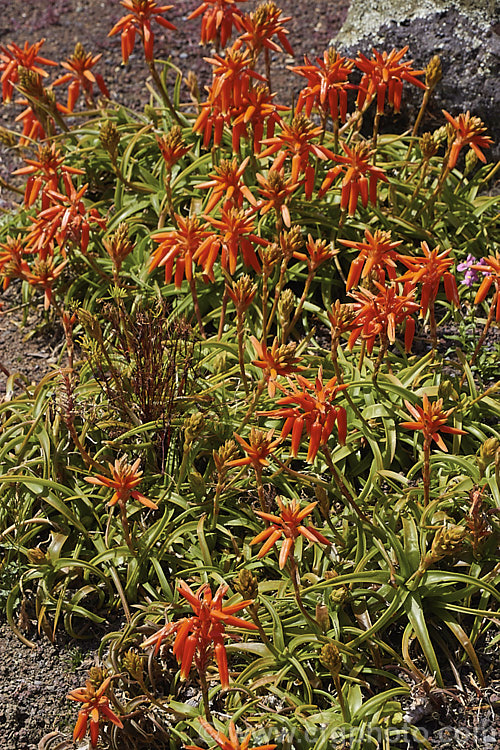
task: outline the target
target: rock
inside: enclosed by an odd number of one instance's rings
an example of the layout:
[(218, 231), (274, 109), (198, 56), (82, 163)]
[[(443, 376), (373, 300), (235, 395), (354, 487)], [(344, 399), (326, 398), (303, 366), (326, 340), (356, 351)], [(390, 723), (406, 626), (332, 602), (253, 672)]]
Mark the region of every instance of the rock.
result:
[[(439, 54), (442, 63), (443, 77), (435, 91), (429, 110), (430, 122), (424, 123), (423, 130), (433, 129), (444, 123), (440, 110), (444, 108), (454, 115), (468, 110), (483, 120), (495, 142), (495, 146), (486, 153), (490, 161), (500, 156), (500, 88), (498, 84), (500, 43), (500, 7), (495, 0), (373, 0), (369, 3), (364, 0), (353, 0), (344, 24), (332, 43), (341, 53), (355, 57), (360, 50), (369, 57), (372, 47), (389, 50), (409, 46), (409, 53), (404, 59), (414, 59), (414, 68), (424, 68), (434, 54)], [(406, 113), (403, 105), (401, 129), (407, 126), (405, 118), (410, 122), (421, 101), (421, 91), (405, 84), (403, 99), (409, 109)]]

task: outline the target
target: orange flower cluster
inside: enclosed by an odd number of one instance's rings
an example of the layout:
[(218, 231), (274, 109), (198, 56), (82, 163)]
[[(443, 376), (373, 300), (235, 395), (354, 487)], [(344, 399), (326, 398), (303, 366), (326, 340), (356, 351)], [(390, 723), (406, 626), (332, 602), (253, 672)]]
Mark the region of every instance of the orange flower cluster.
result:
[(111, 473), (111, 477), (107, 477), (99, 474), (94, 477), (86, 477), (84, 480), (91, 484), (107, 487), (114, 490), (112, 497), (108, 504), (110, 506), (117, 504), (124, 507), (131, 497), (149, 508), (156, 510), (158, 506), (135, 489), (142, 481), (142, 471), (138, 471), (141, 459), (137, 459), (133, 464), (129, 464), (124, 455), (119, 459), (115, 460), (114, 464), (108, 464)]
[(291, 433), (292, 438), (291, 449), (292, 456), (297, 456), (299, 449), (304, 430), (309, 437), (308, 451), (306, 460), (310, 463), (314, 461), (320, 447), (326, 446), (335, 424), (337, 424), (339, 443), (344, 446), (347, 434), (347, 417), (345, 407), (334, 405), (334, 400), (338, 394), (348, 387), (344, 384), (338, 385), (336, 376), (323, 383), (323, 377), (321, 366), (314, 383), (299, 375), (295, 375), (295, 380), (289, 379), (290, 391), (279, 385), (280, 390), (286, 394), (276, 402), (282, 407), (261, 413), (267, 416), (285, 419), (281, 434), (282, 440)]
[(232, 34), (233, 26), (242, 15), (242, 13), (235, 3), (240, 2), (244, 2), (247, 0), (204, 0), (197, 9), (196, 9), (188, 16), (188, 20), (194, 19), (202, 15), (201, 34), (201, 43), (204, 44), (217, 40), (218, 44), (218, 48), (225, 47)]
[(305, 66), (290, 67), (293, 72), (307, 79), (308, 85), (300, 91), (296, 106), (296, 112), (300, 112), (305, 108), (305, 113), (309, 118), (315, 106), (325, 117), (329, 114), (333, 122), (339, 120), (345, 122), (347, 115), (347, 93), (349, 89), (355, 89), (354, 85), (348, 82), (348, 77), (353, 68), (353, 61), (341, 56), (332, 47), (323, 53), (323, 58), (316, 57), (317, 65), (313, 64), (308, 57), (304, 56)]
[(312, 542), (330, 546), (331, 542), (312, 526), (306, 526), (302, 523), (306, 517), (311, 514), (318, 502), (313, 502), (301, 509), (298, 501), (294, 499), (286, 505), (278, 496), (276, 500), (280, 510), (280, 516), (256, 510), (257, 515), (271, 524), (251, 540), (250, 545), (264, 543), (258, 554), (259, 559), (265, 556), (281, 537), (284, 537), (279, 556), (279, 567), (283, 570), (290, 555), (293, 556), (295, 541), (300, 535)]
[(92, 749), (97, 746), (99, 734), (99, 724), (101, 719), (108, 720), (120, 728), (123, 728), (123, 724), (119, 717), (113, 712), (109, 706), (109, 698), (105, 695), (111, 681), (111, 677), (107, 677), (97, 690), (89, 679), (86, 683), (85, 688), (79, 688), (71, 692), (66, 698), (84, 704), (79, 712), (78, 717), (73, 734), (73, 741), (76, 742), (83, 739), (89, 726), (90, 732), (90, 742)]
[(486, 162), (486, 158), (480, 148), (489, 148), (493, 140), (488, 136), (484, 135), (486, 129), (482, 121), (477, 117), (471, 116), (469, 110), (464, 114), (459, 114), (457, 118), (453, 118), (447, 111), (442, 110), (447, 120), (450, 124), (455, 132), (455, 137), (452, 143), (448, 165), (449, 169), (453, 169), (456, 164), (460, 152), (463, 147), (469, 145), (482, 162)]
[(174, 25), (162, 17), (163, 13), (174, 7), (170, 5), (158, 6), (156, 0), (120, 0), (121, 5), (130, 12), (118, 21), (108, 34), (109, 37), (120, 33), (123, 63), (127, 63), (134, 48), (136, 35), (139, 34), (144, 46), (145, 58), (150, 63), (153, 59), (154, 35), (151, 29), (151, 20), (153, 19), (163, 27), (170, 30), (177, 30)]
[(78, 42), (75, 47), (74, 53), (65, 61), (61, 63), (61, 67), (69, 71), (57, 79), (52, 85), (56, 86), (69, 83), (68, 92), (67, 103), (66, 107), (69, 112), (73, 112), (75, 104), (80, 94), (83, 90), (87, 106), (93, 106), (94, 102), (93, 91), (94, 84), (96, 84), (104, 96), (108, 98), (110, 95), (103, 78), (100, 74), (94, 74), (92, 69), (102, 57), (102, 53), (94, 56), (90, 53), (85, 52), (82, 44)]
[(424, 438), (424, 443), (430, 444), (433, 439), (443, 451), (447, 452), (447, 447), (439, 433), (442, 432), (449, 434), (467, 434), (462, 429), (452, 427), (446, 424), (447, 420), (453, 409), (442, 411), (443, 400), (441, 399), (431, 403), (425, 393), (422, 399), (422, 406), (414, 405), (405, 400), (405, 404), (415, 421), (410, 421), (400, 422), (401, 426), (409, 429), (422, 431)]
[(408, 49), (408, 45), (400, 50), (393, 49), (389, 54), (385, 50), (381, 53), (374, 49), (372, 58), (368, 59), (365, 55), (359, 52), (358, 58), (354, 61), (363, 74), (358, 91), (357, 104), (360, 109), (377, 95), (377, 114), (383, 114), (386, 96), (389, 103), (397, 113), (400, 109), (403, 85), (404, 81), (411, 83), (423, 89), (427, 88), (425, 84), (416, 77), (424, 74), (425, 70), (412, 70), (411, 61), (401, 62)]
[(209, 584), (202, 584), (195, 594), (185, 582), (181, 581), (177, 590), (191, 604), (194, 614), (179, 621), (169, 623), (141, 644), (144, 649), (154, 645), (156, 654), (164, 639), (175, 632), (176, 636), (173, 647), (173, 653), (180, 665), (180, 680), (186, 680), (194, 662), (199, 673), (205, 674), (208, 662), (213, 652), (218, 668), (222, 689), (229, 688), (229, 675), (226, 650), (224, 643), (226, 625), (249, 630), (258, 630), (256, 625), (233, 615), (251, 604), (253, 600), (245, 600), (229, 605), (223, 606), (223, 598), (228, 589), (228, 585), (221, 585), (213, 596)]
[(396, 279), (396, 261), (399, 257), (394, 249), (400, 245), (402, 241), (391, 242), (390, 232), (376, 230), (373, 235), (367, 228), (365, 234), (365, 242), (358, 242), (346, 240), (339, 240), (340, 244), (360, 250), (356, 259), (352, 261), (347, 279), (346, 288), (347, 293), (353, 287), (358, 285), (361, 280), (372, 276), (381, 284), (385, 284), (385, 273), (392, 282)]
[(23, 49), (14, 43), (0, 46), (0, 70), (1, 74), (0, 81), (2, 85), (2, 97), (5, 104), (11, 101), (14, 87), (19, 81), (19, 68), (35, 72), (42, 77), (47, 77), (48, 73), (40, 66), (57, 66), (56, 62), (43, 57), (38, 54), (46, 39), (43, 39), (31, 45), (25, 41)]
[(348, 210), (349, 215), (354, 215), (360, 196), (363, 207), (367, 207), (369, 199), (372, 204), (376, 204), (377, 198), (377, 184), (379, 180), (388, 181), (384, 171), (371, 163), (373, 153), (365, 142), (357, 142), (351, 147), (342, 141), (341, 146), (347, 156), (333, 155), (332, 159), (340, 165), (331, 169), (327, 174), (317, 196), (322, 197), (329, 189), (338, 175), (343, 174), (341, 190), (341, 201), (340, 205), (342, 210)]
[(452, 303), (459, 307), (460, 302), (455, 277), (449, 270), (455, 261), (449, 257), (451, 249), (444, 250), (440, 253), (438, 247), (431, 251), (427, 243), (423, 241), (421, 245), (424, 257), (398, 255), (398, 260), (402, 262), (409, 270), (397, 280), (408, 284), (407, 288), (411, 289), (417, 284), (421, 284), (421, 311), (424, 316), (436, 298), (441, 280), (443, 280), (446, 297)]
[[(214, 729), (205, 719), (200, 717), (199, 722), (204, 729), (222, 750), (275, 750), (277, 744), (268, 744), (259, 746), (252, 748), (248, 748), (253, 731), (249, 732), (244, 739), (240, 742), (237, 735), (235, 725), (232, 720), (229, 725), (229, 738), (221, 732)], [(192, 745), (185, 745), (185, 750), (205, 750), (198, 746)]]
[(408, 353), (411, 349), (415, 330), (415, 322), (412, 316), (421, 307), (414, 301), (413, 293), (398, 295), (396, 284), (388, 287), (374, 281), (374, 285), (378, 291), (376, 294), (367, 289), (360, 289), (351, 295), (356, 301), (354, 305), (355, 316), (352, 322), (352, 330), (347, 344), (351, 350), (360, 335), (366, 342), (367, 351), (371, 354), (376, 340), (380, 338), (381, 342), (387, 341), (394, 343), (396, 336), (396, 327), (405, 322), (405, 348)]

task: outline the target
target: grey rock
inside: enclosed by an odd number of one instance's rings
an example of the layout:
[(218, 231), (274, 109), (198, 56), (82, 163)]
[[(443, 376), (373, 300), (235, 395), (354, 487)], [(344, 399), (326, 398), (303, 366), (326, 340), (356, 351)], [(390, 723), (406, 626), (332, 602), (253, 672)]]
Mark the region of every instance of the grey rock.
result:
[[(413, 59), (415, 68), (423, 69), (434, 54), (439, 54), (442, 63), (443, 78), (435, 90), (421, 133), (445, 123), (440, 110), (445, 109), (453, 115), (469, 110), (483, 120), (496, 144), (486, 154), (489, 161), (500, 157), (500, 95), (499, 72), (500, 36), (500, 4), (495, 0), (370, 0), (353, 0), (344, 24), (332, 43), (342, 53), (355, 58), (359, 50), (369, 57), (372, 47), (381, 50), (409, 46), (409, 51), (404, 60)], [(421, 90), (405, 84), (402, 111), (397, 129), (401, 131), (412, 122), (421, 101)]]

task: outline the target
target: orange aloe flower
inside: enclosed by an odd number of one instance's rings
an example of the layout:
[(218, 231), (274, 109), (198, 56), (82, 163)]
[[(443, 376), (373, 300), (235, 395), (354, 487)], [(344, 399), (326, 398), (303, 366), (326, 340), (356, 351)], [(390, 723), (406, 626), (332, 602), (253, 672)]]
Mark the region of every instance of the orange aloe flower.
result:
[(222, 210), (220, 219), (206, 217), (209, 223), (218, 230), (219, 234), (206, 241), (199, 247), (194, 255), (194, 260), (201, 265), (208, 276), (212, 277), (214, 264), (219, 250), (221, 248), (221, 265), (224, 270), (228, 270), (231, 275), (235, 273), (239, 251), (241, 251), (243, 261), (246, 266), (251, 266), (257, 273), (261, 269), (255, 252), (254, 244), (265, 246), (270, 243), (254, 233), (253, 208), (246, 211), (231, 207)]
[(443, 280), (446, 297), (453, 304), (459, 307), (460, 303), (455, 277), (449, 270), (453, 266), (454, 260), (448, 257), (452, 249), (445, 250), (439, 253), (439, 246), (431, 251), (426, 241), (424, 241), (420, 244), (425, 257), (397, 255), (399, 259), (409, 270), (397, 280), (414, 285), (418, 283), (422, 283), (421, 296), (421, 304), (422, 314), (425, 315), (436, 298), (441, 280)]
[(27, 237), (27, 243), (30, 249), (38, 251), (42, 258), (46, 258), (54, 240), (58, 243), (64, 258), (66, 254), (64, 243), (68, 239), (73, 243), (78, 245), (80, 250), (85, 253), (88, 246), (90, 234), (90, 223), (97, 223), (102, 230), (106, 227), (106, 221), (94, 207), (87, 212), (82, 199), (87, 189), (87, 183), (77, 190), (74, 185), (69, 174), (65, 171), (62, 176), (65, 194), (54, 190), (46, 190), (46, 194), (50, 199), (51, 205), (42, 211), (35, 217), (29, 217), (33, 225)]
[(412, 70), (411, 65), (412, 61), (400, 62), (408, 50), (408, 46), (398, 51), (394, 47), (389, 54), (385, 50), (381, 53), (373, 49), (373, 58), (369, 59), (359, 51), (358, 57), (354, 62), (363, 74), (359, 87), (357, 101), (357, 105), (361, 110), (366, 102), (370, 103), (374, 96), (377, 95), (377, 114), (383, 114), (386, 95), (389, 103), (397, 114), (400, 109), (403, 85), (404, 81), (411, 83), (423, 89), (427, 88), (425, 84), (416, 77), (424, 74), (425, 70)]
[(456, 164), (461, 149), (465, 146), (469, 145), (482, 162), (486, 162), (486, 158), (480, 148), (489, 148), (493, 140), (488, 136), (484, 135), (486, 128), (480, 118), (470, 115), (470, 111), (458, 115), (458, 118), (453, 118), (447, 111), (441, 110), (455, 131), (455, 137), (450, 152), (448, 165), (449, 169), (453, 169)]
[(142, 480), (142, 471), (138, 470), (140, 463), (140, 458), (136, 460), (132, 465), (128, 463), (125, 455), (119, 459), (115, 460), (114, 464), (108, 463), (111, 474), (111, 478), (99, 474), (95, 477), (85, 477), (85, 481), (91, 484), (107, 487), (114, 490), (111, 500), (108, 502), (108, 506), (113, 506), (118, 503), (123, 508), (131, 497), (147, 507), (153, 509), (157, 510), (158, 506), (135, 489), (139, 485)]
[(259, 211), (263, 216), (272, 209), (275, 211), (277, 217), (281, 218), (286, 227), (291, 227), (291, 219), (289, 209), (287, 204), (293, 194), (300, 185), (301, 181), (294, 181), (291, 177), (285, 180), (284, 169), (277, 170), (270, 169), (266, 178), (260, 173), (256, 173), (256, 178), (260, 186), (258, 190), (263, 199), (258, 204)]
[(19, 74), (18, 72), (20, 67), (33, 71), (44, 77), (48, 77), (48, 73), (39, 65), (52, 66), (57, 66), (57, 63), (43, 57), (38, 54), (46, 39), (42, 39), (31, 46), (25, 41), (23, 49), (14, 43), (4, 46), (0, 46), (0, 81), (2, 85), (2, 95), (4, 103), (10, 102), (12, 97), (14, 86), (19, 80)]
[(305, 192), (306, 198), (310, 198), (314, 189), (315, 167), (308, 162), (310, 158), (323, 160), (334, 159), (334, 154), (329, 149), (313, 141), (321, 136), (323, 128), (314, 126), (304, 115), (294, 115), (291, 125), (281, 121), (281, 133), (271, 138), (266, 138), (261, 142), (268, 147), (258, 155), (260, 159), (277, 153), (271, 168), (279, 171), (284, 165), (287, 157), (291, 157), (291, 174), (292, 182), (296, 182), (301, 174), (305, 174)]
[[(227, 49), (224, 56), (216, 54), (211, 58), (203, 58), (213, 66), (213, 80), (209, 92), (209, 101), (218, 105), (224, 113), (228, 113), (231, 108), (239, 108), (245, 95), (249, 90), (252, 79), (265, 81), (264, 77), (253, 70), (251, 56), (249, 50), (242, 50), (239, 45), (233, 43), (233, 46)], [(197, 130), (196, 123), (193, 129)]]
[(433, 439), (443, 451), (447, 452), (447, 447), (439, 433), (442, 432), (450, 434), (466, 434), (465, 431), (457, 428), (451, 427), (446, 424), (448, 416), (452, 413), (453, 408), (443, 412), (443, 400), (441, 399), (431, 403), (425, 393), (422, 398), (422, 406), (414, 405), (406, 400), (404, 402), (408, 410), (415, 421), (409, 421), (401, 422), (400, 426), (409, 429), (422, 431), (424, 438), (424, 445), (429, 445)]
[(181, 581), (177, 589), (189, 603), (194, 611), (193, 615), (176, 622), (170, 622), (142, 643), (143, 648), (154, 646), (157, 654), (164, 639), (175, 632), (176, 636), (173, 646), (173, 653), (180, 665), (180, 679), (187, 680), (193, 661), (199, 673), (205, 674), (208, 662), (214, 653), (220, 677), (222, 689), (229, 688), (229, 676), (226, 651), (224, 643), (226, 625), (249, 630), (259, 630), (254, 624), (233, 615), (251, 604), (253, 600), (244, 600), (237, 603), (223, 606), (223, 598), (228, 589), (228, 585), (221, 585), (213, 596), (209, 584), (202, 584), (195, 594), (185, 582)]
[(279, 111), (289, 110), (287, 106), (274, 103), (273, 99), (276, 94), (271, 94), (267, 85), (260, 83), (251, 86), (244, 94), (240, 107), (232, 112), (232, 146), (234, 152), (238, 152), (241, 137), (249, 138), (248, 129), (253, 130), (253, 151), (255, 155), (259, 155), (261, 148), (261, 142), (266, 129), (266, 138), (274, 136), (275, 127), (280, 121)]
[(311, 514), (318, 502), (313, 502), (301, 509), (298, 501), (294, 499), (285, 505), (279, 497), (276, 498), (280, 511), (280, 516), (256, 510), (257, 515), (272, 524), (250, 541), (250, 545), (264, 543), (258, 554), (259, 559), (265, 556), (281, 537), (284, 537), (279, 556), (279, 567), (283, 570), (290, 555), (294, 553), (295, 540), (301, 535), (312, 542), (330, 546), (331, 542), (312, 526), (305, 526), (302, 522), (307, 516)]
[(412, 316), (420, 307), (415, 301), (412, 293), (405, 295), (398, 295), (395, 284), (389, 287), (374, 281), (374, 286), (379, 290), (377, 294), (362, 288), (350, 295), (357, 301), (354, 305), (355, 316), (351, 324), (352, 330), (348, 342), (348, 346), (351, 350), (360, 334), (365, 341), (368, 353), (372, 353), (376, 338), (380, 338), (381, 343), (395, 341), (397, 325), (405, 323), (405, 351), (410, 352), (415, 330), (415, 322)]
[(257, 474), (261, 474), (263, 468), (269, 464), (268, 457), (273, 454), (277, 446), (281, 444), (281, 438), (273, 441), (274, 430), (272, 429), (266, 433), (256, 428), (251, 428), (248, 442), (236, 433), (232, 433), (247, 455), (243, 458), (235, 459), (226, 464), (230, 467), (251, 465)]
[(23, 271), (23, 277), (31, 286), (40, 287), (44, 290), (44, 309), (48, 311), (52, 297), (52, 288), (54, 283), (61, 274), (65, 267), (68, 261), (66, 259), (55, 267), (53, 258), (43, 259), (38, 257), (35, 261), (32, 270), (27, 267)]
[(281, 17), (282, 10), (271, 0), (260, 4), (254, 12), (235, 19), (235, 24), (241, 34), (238, 41), (245, 43), (252, 52), (255, 60), (264, 47), (276, 52), (282, 52), (280, 46), (271, 37), (276, 36), (284, 49), (289, 55), (294, 56), (293, 50), (287, 38), (288, 30), (282, 25), (291, 20), (291, 17)]
[(16, 239), (8, 235), (5, 243), (0, 243), (0, 276), (3, 276), (3, 290), (7, 289), (11, 279), (17, 278), (24, 279), (29, 271), (29, 267), (23, 256), (26, 252), (21, 239), (21, 235), (18, 235)]
[(372, 152), (367, 143), (357, 142), (351, 147), (342, 141), (341, 146), (347, 156), (333, 155), (333, 160), (341, 164), (328, 171), (317, 196), (322, 198), (339, 174), (344, 174), (341, 191), (341, 201), (340, 205), (342, 210), (347, 210), (350, 216), (354, 215), (360, 196), (363, 207), (367, 207), (368, 201), (375, 205), (377, 200), (377, 183), (380, 179), (387, 182), (387, 178), (383, 170), (371, 163)]
[(292, 437), (291, 450), (292, 456), (297, 457), (304, 429), (309, 437), (307, 462), (312, 463), (317, 455), (319, 448), (326, 445), (335, 425), (337, 425), (339, 443), (344, 446), (347, 434), (347, 417), (345, 408), (333, 403), (338, 393), (347, 388), (347, 384), (338, 385), (336, 376), (323, 383), (322, 367), (320, 367), (314, 383), (299, 375), (295, 375), (295, 382), (289, 379), (291, 391), (287, 391), (285, 387), (279, 386), (285, 395), (276, 401), (280, 408), (261, 413), (266, 416), (285, 419), (281, 434), (281, 439), (285, 439), (291, 432)]
[(279, 338), (274, 338), (273, 342), (269, 350), (265, 342), (260, 343), (255, 336), (251, 336), (250, 340), (259, 358), (251, 363), (263, 370), (263, 380), (268, 384), (268, 393), (271, 398), (275, 396), (276, 390), (276, 385), (278, 376), (287, 376), (304, 368), (298, 365), (302, 358), (295, 356), (296, 344), (280, 344)]
[(178, 126), (173, 126), (165, 135), (161, 136), (155, 135), (156, 140), (163, 158), (167, 172), (171, 172), (174, 165), (186, 154), (191, 150), (191, 146), (186, 144), (182, 136), (182, 129)]
[[(249, 747), (250, 740), (253, 732), (249, 732), (244, 739), (240, 742), (237, 735), (234, 722), (230, 720), (229, 729), (229, 737), (225, 736), (222, 732), (215, 730), (204, 718), (200, 717), (199, 721), (203, 728), (212, 738), (222, 750), (273, 750), (278, 746), (275, 744), (268, 744), (250, 748)], [(198, 746), (189, 745), (185, 745), (185, 750), (204, 750)]]
[[(36, 200), (42, 187), (48, 190), (57, 191), (59, 184), (59, 178), (64, 173), (76, 175), (85, 173), (84, 170), (64, 165), (64, 157), (56, 147), (56, 143), (39, 145), (37, 159), (24, 159), (26, 166), (16, 170), (11, 174), (18, 175), (29, 175), (25, 190), (24, 200), (27, 207), (31, 207)], [(43, 190), (42, 195), (42, 211), (50, 205), (50, 199)]]
[(112, 678), (108, 676), (97, 690), (89, 679), (86, 683), (85, 688), (79, 688), (69, 693), (67, 698), (77, 702), (84, 703), (79, 712), (78, 717), (73, 734), (73, 741), (76, 742), (82, 740), (86, 734), (88, 725), (90, 729), (90, 741), (92, 749), (97, 746), (99, 731), (99, 723), (101, 719), (108, 720), (120, 728), (124, 728), (122, 722), (109, 707), (109, 699), (105, 694)]
[(256, 200), (249, 189), (244, 183), (242, 178), (251, 157), (246, 157), (239, 166), (236, 157), (231, 161), (225, 159), (221, 160), (220, 165), (215, 167), (215, 173), (208, 175), (211, 179), (196, 186), (201, 189), (211, 189), (211, 193), (207, 204), (204, 210), (208, 214), (224, 198), (223, 208), (228, 209), (231, 207), (242, 208), (244, 197), (251, 205), (256, 206)]
[(232, 34), (233, 25), (243, 14), (236, 4), (238, 2), (244, 2), (247, 0), (204, 0), (187, 18), (191, 20), (203, 14), (201, 29), (201, 43), (206, 44), (218, 38), (218, 48), (225, 47)]
[(178, 228), (174, 230), (163, 231), (152, 237), (154, 241), (160, 243), (153, 253), (149, 269), (150, 273), (155, 267), (165, 266), (165, 283), (171, 283), (175, 263), (175, 269), (174, 284), (179, 289), (185, 274), (186, 280), (191, 281), (193, 277), (193, 266), (195, 253), (206, 239), (213, 237), (213, 233), (207, 230), (208, 224), (201, 224), (198, 217), (185, 217), (175, 214), (175, 218)]
[(489, 273), (484, 278), (477, 292), (474, 302), (475, 305), (479, 304), (484, 301), (493, 283), (494, 284), (496, 297), (496, 321), (500, 323), (500, 253), (497, 251), (496, 255), (492, 255), (481, 259), (482, 263), (471, 266), (472, 269)]
[(100, 74), (94, 74), (91, 70), (102, 57), (102, 53), (94, 56), (90, 53), (86, 53), (82, 45), (79, 41), (75, 47), (74, 53), (60, 65), (68, 71), (52, 83), (53, 87), (70, 82), (68, 90), (67, 107), (68, 112), (73, 112), (75, 104), (81, 91), (83, 91), (87, 105), (92, 106), (94, 101), (93, 92), (94, 85), (96, 83), (104, 97), (110, 98), (110, 95), (103, 78)]
[(391, 235), (389, 231), (377, 230), (372, 235), (369, 230), (365, 230), (365, 242), (358, 242), (346, 240), (339, 240), (340, 244), (360, 250), (356, 259), (352, 261), (349, 272), (346, 285), (346, 291), (359, 284), (360, 279), (364, 279), (372, 273), (381, 284), (384, 284), (386, 271), (390, 281), (396, 280), (396, 261), (399, 255), (393, 250), (400, 245), (402, 241), (391, 242)]
[(306, 261), (310, 274), (314, 273), (323, 263), (333, 258), (336, 252), (328, 241), (319, 239), (313, 240), (313, 236), (309, 234), (306, 246), (307, 253), (303, 253), (296, 250), (292, 253), (294, 258), (299, 260)]
[(146, 60), (150, 63), (153, 59), (154, 34), (151, 30), (151, 22), (153, 18), (163, 27), (170, 30), (177, 30), (174, 25), (162, 17), (163, 13), (174, 7), (170, 5), (158, 6), (156, 0), (120, 0), (121, 5), (130, 12), (118, 21), (108, 34), (108, 37), (121, 33), (122, 60), (126, 64), (134, 48), (136, 34), (138, 33), (143, 42)]
[(323, 59), (316, 57), (317, 65), (313, 64), (308, 57), (304, 56), (305, 65), (301, 66), (289, 67), (291, 71), (307, 79), (308, 85), (300, 91), (296, 106), (296, 112), (301, 112), (304, 108), (306, 116), (310, 117), (313, 108), (317, 107), (325, 116), (329, 113), (334, 123), (340, 118), (341, 122), (345, 122), (347, 114), (347, 91), (356, 87), (348, 82), (348, 77), (353, 68), (353, 61), (341, 56), (334, 48), (331, 47), (323, 53)]

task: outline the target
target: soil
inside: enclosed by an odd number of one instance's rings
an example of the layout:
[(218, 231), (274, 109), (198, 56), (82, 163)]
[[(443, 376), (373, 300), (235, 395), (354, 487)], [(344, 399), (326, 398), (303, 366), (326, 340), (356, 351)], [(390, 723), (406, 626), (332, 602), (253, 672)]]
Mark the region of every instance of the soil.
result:
[[(97, 662), (96, 641), (73, 643), (62, 631), (53, 644), (44, 635), (28, 634), (37, 647), (32, 649), (20, 642), (4, 623), (0, 628), (0, 750), (34, 750), (58, 746), (59, 741), (66, 739), (65, 747), (71, 747), (69, 740), (76, 713), (73, 705), (64, 698), (69, 691), (84, 684), (88, 669)], [(109, 39), (106, 34), (123, 14), (118, 1), (100, 0), (4, 0), (0, 21), (0, 45), (13, 41), (20, 45), (47, 38), (41, 54), (51, 59), (61, 61), (72, 53), (76, 42), (81, 41), (89, 52), (104, 54), (97, 68), (108, 84), (113, 99), (131, 108), (142, 108), (149, 100), (149, 91), (144, 85), (146, 74), (139, 43), (127, 66), (122, 66), (119, 35)], [(4, 389), (8, 373), (20, 373), (19, 382), (37, 382), (56, 365), (63, 341), (60, 329), (48, 326), (42, 312), (24, 310), (19, 284), (14, 282), (1, 297), (4, 304), (0, 317), (0, 379), (0, 394)], [(303, 55), (320, 55), (339, 30), (347, 13), (350, 0), (315, 0), (307, 1), (278, 0), (285, 16), (291, 15), (289, 39), (295, 52), (295, 59), (284, 55), (273, 55), (273, 88), (278, 91), (280, 102), (289, 103), (301, 86), (301, 80), (286, 69), (287, 65), (302, 63)], [(459, 711), (453, 720), (453, 732), (438, 716), (430, 730), (435, 740), (432, 746), (443, 748), (499, 747), (500, 730), (493, 707), (498, 696), (491, 689), (487, 700), (470, 700), (466, 713)], [(155, 54), (161, 59), (169, 58), (185, 72), (195, 70), (202, 86), (208, 82), (210, 68), (202, 59), (213, 51), (198, 45), (200, 20), (186, 22), (186, 16), (199, 4), (194, 0), (175, 0), (175, 7), (166, 15), (179, 31), (156, 34)], [(18, 151), (0, 144), (0, 177), (10, 181), (10, 172), (20, 164)], [(13, 121), (20, 108), (10, 106), (0, 109), (0, 127), (20, 129)], [(481, 735), (472, 733), (475, 707), (480, 705), (486, 730)], [(11, 208), (20, 197), (0, 188), (0, 210)], [(257, 0), (250, 0), (240, 6), (247, 11), (256, 7)], [(453, 733), (446, 735), (439, 735), (444, 726)], [(496, 681), (496, 693), (500, 693), (500, 681)]]

